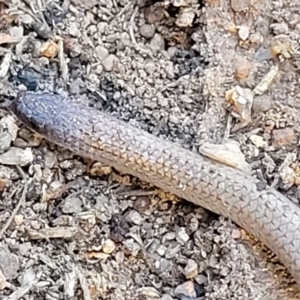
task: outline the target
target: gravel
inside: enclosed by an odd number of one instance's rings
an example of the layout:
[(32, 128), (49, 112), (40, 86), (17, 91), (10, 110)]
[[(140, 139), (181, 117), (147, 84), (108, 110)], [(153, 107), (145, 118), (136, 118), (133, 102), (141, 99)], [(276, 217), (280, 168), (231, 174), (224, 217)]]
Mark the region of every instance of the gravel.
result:
[[(300, 176), (297, 148), (299, 137), (298, 57), (297, 46), (299, 39), (299, 6), (296, 0), (284, 3), (270, 1), (255, 4), (250, 10), (250, 1), (195, 1), (191, 0), (171, 1), (127, 1), (123, 0), (101, 1), (29, 1), (15, 1), (0, 2), (0, 50), (2, 57), (0, 64), (0, 145), (0, 220), (1, 224), (0, 279), (0, 299), (161, 299), (166, 300), (239, 299), (297, 299), (297, 290), (292, 279), (283, 267), (267, 249), (230, 221), (184, 201), (110, 168), (87, 161), (36, 136), (11, 118), (6, 106), (19, 90), (44, 90), (67, 94), (151, 133), (177, 143), (195, 152), (205, 143), (226, 144), (228, 139), (236, 139), (253, 175), (278, 188), (298, 203)], [(228, 90), (254, 90), (250, 121), (247, 127), (234, 131), (238, 115), (246, 107), (236, 106), (238, 102), (228, 101)], [(274, 66), (280, 66), (273, 82), (267, 82), (267, 76)], [(54, 58), (48, 55), (53, 49), (58, 51)], [(263, 91), (261, 95), (255, 95), (255, 91)]]

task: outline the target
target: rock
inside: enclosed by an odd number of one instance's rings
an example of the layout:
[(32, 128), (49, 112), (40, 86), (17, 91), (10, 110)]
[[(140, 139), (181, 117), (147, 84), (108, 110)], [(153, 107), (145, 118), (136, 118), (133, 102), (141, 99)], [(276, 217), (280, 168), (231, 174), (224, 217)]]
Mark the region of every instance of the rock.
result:
[(176, 240), (182, 245), (183, 245), (189, 240), (189, 236), (186, 231), (185, 228), (182, 227), (177, 231), (176, 236)]
[(166, 252), (167, 248), (163, 245), (160, 245), (156, 251), (160, 256), (164, 256)]
[(11, 135), (6, 131), (5, 131), (1, 133), (0, 134), (0, 153), (2, 153), (8, 150), (10, 146), (12, 139)]
[(0, 271), (0, 289), (1, 291), (5, 289), (8, 285), (6, 279), (1, 270)]
[(24, 27), (22, 26), (14, 26), (10, 28), (9, 31), (11, 36), (15, 38), (21, 39), (23, 37), (24, 33)]
[(239, 30), (238, 33), (239, 36), (241, 40), (246, 41), (248, 39), (250, 32), (250, 28), (248, 26), (244, 25), (242, 25)]
[(251, 173), (251, 166), (247, 162), (244, 155), (241, 150), (237, 141), (230, 140), (224, 144), (219, 144), (205, 143), (200, 146), (199, 151), (201, 154), (211, 159), (230, 166), (234, 168), (238, 169), (249, 174)]
[(77, 39), (69, 38), (65, 38), (64, 41), (64, 51), (68, 54), (73, 58), (78, 57), (81, 55), (82, 51), (82, 47), (79, 43)]
[(248, 40), (251, 42), (252, 46), (258, 46), (260, 43), (262, 39), (261, 34), (259, 33), (252, 33), (254, 34), (250, 34)]
[(33, 156), (31, 148), (22, 149), (14, 147), (11, 147), (8, 151), (0, 155), (0, 163), (4, 165), (14, 165), (25, 166), (29, 164), (33, 161)]
[(225, 92), (225, 97), (228, 103), (227, 105), (226, 103), (227, 109), (231, 111), (232, 116), (240, 121), (240, 123), (236, 124), (231, 130), (235, 131), (242, 128), (246, 126), (250, 123), (251, 119), (251, 112), (254, 96), (253, 92), (251, 89), (243, 88), (242, 87), (238, 85)]
[(165, 49), (165, 42), (163, 38), (160, 34), (156, 33), (153, 37), (150, 42), (150, 47), (151, 49), (154, 53), (157, 52), (161, 51)]
[(293, 144), (297, 142), (297, 137), (293, 128), (288, 127), (286, 128), (274, 129), (273, 132), (272, 144), (275, 149), (279, 149), (285, 146), (288, 146)]
[(83, 82), (81, 78), (77, 78), (72, 82), (70, 84), (70, 94), (75, 95), (79, 95), (80, 93), (81, 87), (83, 83)]
[(102, 63), (104, 70), (108, 72), (112, 71), (115, 65), (115, 64), (118, 60), (118, 59), (115, 55), (111, 54), (109, 55), (104, 59)]
[(67, 214), (76, 213), (81, 212), (82, 208), (81, 209), (82, 203), (82, 202), (78, 197), (74, 197), (70, 196), (65, 199), (64, 204), (62, 208), (62, 211)]
[(231, 235), (234, 239), (240, 239), (242, 235), (241, 232), (241, 230), (239, 229), (233, 229)]
[(246, 58), (242, 57), (237, 57), (235, 61), (234, 68), (235, 66), (235, 78), (239, 80), (247, 78), (250, 72), (252, 64), (251, 66), (251, 63)]
[(103, 66), (101, 65), (97, 65), (99, 66), (96, 66), (95, 72), (97, 75), (101, 75), (103, 71)]
[(281, 187), (286, 190), (287, 190), (292, 187), (295, 183), (295, 179), (297, 178), (297, 165), (294, 164), (297, 160), (297, 155), (294, 153), (288, 153), (285, 158), (283, 162), (279, 168), (279, 173), (281, 180)]
[(96, 54), (98, 58), (101, 62), (106, 58), (109, 56), (109, 52), (104, 46), (100, 45), (98, 45), (95, 49)]
[(76, 24), (76, 22), (72, 22), (70, 25), (69, 30), (69, 34), (74, 37), (78, 37), (82, 34), (81, 33)]
[(192, 281), (188, 281), (176, 287), (176, 288), (174, 292), (176, 297), (180, 299), (184, 297), (196, 298), (196, 292), (194, 287), (194, 283)]
[(110, 43), (113, 43), (118, 41), (122, 38), (121, 37), (120, 33), (116, 32), (117, 33), (107, 35), (106, 37), (106, 41)]
[(156, 69), (156, 67), (154, 62), (150, 60), (147, 60), (144, 65), (144, 69), (149, 75), (153, 73)]
[(11, 135), (11, 139), (14, 140), (16, 139), (19, 129), (13, 116), (9, 115), (5, 117), (3, 117), (0, 121), (0, 127), (2, 130), (6, 130)]
[(173, 64), (168, 64), (165, 69), (167, 77), (169, 78), (167, 79), (174, 79), (175, 75), (174, 72), (174, 68)]
[(250, 0), (231, 0), (231, 5), (232, 9), (236, 12), (244, 12), (248, 10), (251, 2)]
[(269, 145), (268, 144), (264, 139), (262, 136), (256, 135), (254, 134), (249, 137), (249, 138), (254, 145), (258, 148), (265, 148)]
[(198, 275), (194, 278), (196, 282), (200, 285), (206, 284), (208, 282), (208, 278), (205, 276), (201, 274)]
[(285, 167), (287, 168), (283, 168), (280, 173), (280, 177), (282, 182), (282, 185), (283, 189), (287, 190), (293, 186), (295, 182), (295, 173), (293, 169), (289, 167)]
[(163, 9), (160, 8), (162, 7), (157, 6), (154, 4), (155, 5), (151, 5), (145, 8), (144, 12), (144, 16), (146, 20), (149, 24), (153, 24), (157, 22), (159, 22), (163, 19), (164, 15), (164, 13)]
[(135, 257), (136, 257), (141, 249), (141, 246), (137, 243), (132, 240), (134, 239), (131, 239), (123, 241), (124, 248), (124, 252), (125, 251), (131, 255)]
[(41, 55), (48, 58), (53, 58), (57, 56), (58, 52), (58, 46), (55, 42), (51, 41), (47, 41), (41, 45), (40, 52)]
[(151, 205), (151, 199), (150, 201), (149, 197), (142, 197), (142, 196), (140, 197), (135, 201), (133, 206), (135, 210), (136, 210), (140, 213), (143, 213), (149, 209)]
[(110, 254), (115, 250), (116, 246), (114, 242), (115, 241), (110, 240), (112, 239), (109, 239), (105, 240), (102, 246), (102, 251), (106, 254)]
[(126, 216), (126, 221), (133, 224), (137, 225), (141, 225), (143, 221), (143, 219), (141, 215), (139, 214), (140, 213), (134, 210), (131, 210)]
[(20, 263), (18, 257), (10, 251), (7, 249), (3, 247), (1, 247), (0, 250), (0, 271), (1, 269), (4, 276), (7, 280), (15, 279), (18, 275), (18, 271), (20, 267)]
[(195, 12), (190, 8), (185, 8), (181, 10), (179, 15), (176, 21), (175, 22), (178, 27), (188, 27), (192, 26), (195, 16)]
[(173, 47), (169, 47), (167, 51), (170, 57), (176, 56), (175, 55), (178, 51), (178, 49), (177, 48), (172, 46)]
[(272, 106), (272, 100), (271, 96), (267, 95), (262, 95), (254, 98), (252, 109), (253, 109), (254, 113), (259, 113), (268, 111)]
[(137, 291), (140, 296), (141, 294), (141, 298), (152, 300), (150, 299), (160, 299), (160, 293), (156, 289), (152, 287), (146, 287), (148, 286), (140, 288)]
[(189, 259), (187, 264), (184, 270), (184, 274), (187, 279), (190, 279), (195, 277), (198, 273), (198, 266), (196, 262), (194, 260), (190, 259)]
[(152, 38), (154, 36), (155, 32), (155, 27), (153, 25), (149, 24), (145, 24), (140, 27), (140, 34), (144, 37), (148, 39)]
[(236, 34), (237, 30), (235, 23), (232, 21), (228, 21), (226, 22), (225, 22), (223, 26), (224, 26), (224, 29), (228, 32), (232, 34)]
[(16, 226), (19, 226), (23, 224), (24, 220), (24, 216), (20, 214), (18, 216), (17, 214), (14, 218), (14, 222)]

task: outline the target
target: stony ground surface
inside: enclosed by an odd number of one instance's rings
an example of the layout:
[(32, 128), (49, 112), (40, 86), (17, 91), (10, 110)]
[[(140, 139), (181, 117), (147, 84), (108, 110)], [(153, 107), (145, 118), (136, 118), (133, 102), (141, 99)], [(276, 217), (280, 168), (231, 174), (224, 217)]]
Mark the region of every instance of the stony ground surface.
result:
[[(244, 168), (250, 168), (253, 175), (274, 186), (298, 203), (299, 199), (300, 169), (298, 160), (299, 106), (299, 59), (298, 46), (300, 38), (299, 13), (300, 6), (297, 0), (287, 1), (196, 0), (144, 1), (110, 0), (0, 1), (0, 87), (1, 91), (0, 128), (0, 299), (161, 299), (165, 300), (220, 299), (297, 299), (298, 293), (291, 277), (271, 253), (230, 221), (183, 201), (127, 175), (85, 160), (34, 135), (13, 118), (6, 106), (19, 90), (43, 90), (64, 93), (157, 135), (197, 152), (206, 142), (227, 145), (232, 158), (241, 155)], [(231, 140), (238, 141), (238, 150), (232, 146)]]

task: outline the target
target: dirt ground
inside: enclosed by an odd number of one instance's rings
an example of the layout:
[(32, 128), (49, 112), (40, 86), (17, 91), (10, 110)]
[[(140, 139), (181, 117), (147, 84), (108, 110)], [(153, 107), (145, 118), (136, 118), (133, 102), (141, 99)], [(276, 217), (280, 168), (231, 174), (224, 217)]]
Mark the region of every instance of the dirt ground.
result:
[(232, 222), (129, 176), (95, 162), (87, 161), (35, 135), (13, 118), (6, 106), (20, 90), (55, 91), (73, 97), (158, 136), (168, 139), (196, 152), (208, 142), (228, 146), (231, 158), (240, 157), (241, 167), (282, 192), (299, 204), (300, 167), (298, 151), (300, 92), (299, 77), (300, 5), (298, 0), (259, 1), (251, 0), (171, 0), (167, 1), (127, 0), (33, 0), (0, 0), (0, 223), (0, 299), (160, 299), (164, 300), (237, 299), (300, 299), (293, 279), (272, 253)]

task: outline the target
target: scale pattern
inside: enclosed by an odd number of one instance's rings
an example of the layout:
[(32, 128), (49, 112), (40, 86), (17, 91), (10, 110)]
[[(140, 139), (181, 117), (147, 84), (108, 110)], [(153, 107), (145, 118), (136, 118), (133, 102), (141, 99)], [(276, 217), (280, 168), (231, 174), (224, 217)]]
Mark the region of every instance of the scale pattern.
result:
[(92, 108), (59, 96), (46, 93), (21, 92), (11, 104), (11, 110), (26, 125), (43, 136), (50, 141), (68, 149), (79, 155), (90, 158), (111, 166), (123, 173), (130, 174), (213, 212), (227, 217), (256, 237), (275, 253), (300, 285), (300, 208), (274, 189), (267, 186), (262, 190), (258, 180), (236, 169), (229, 167), (187, 150), (174, 143), (161, 139)]

